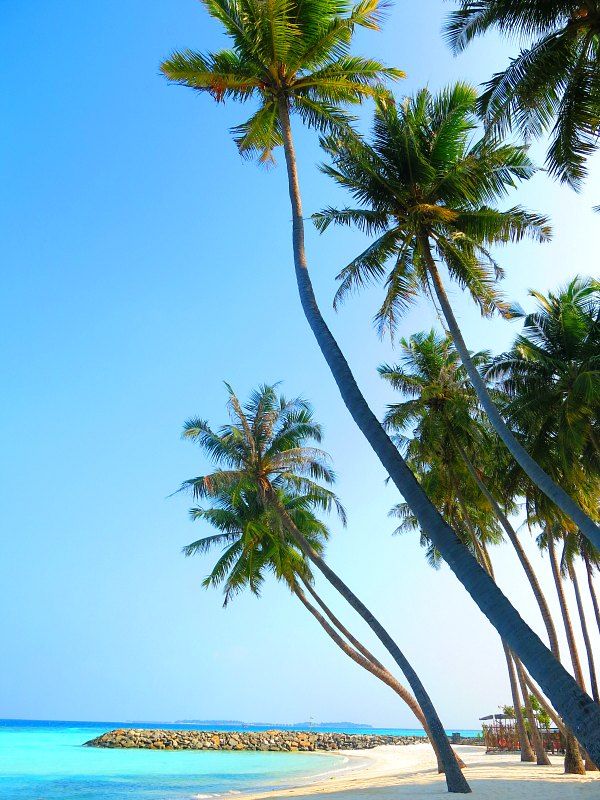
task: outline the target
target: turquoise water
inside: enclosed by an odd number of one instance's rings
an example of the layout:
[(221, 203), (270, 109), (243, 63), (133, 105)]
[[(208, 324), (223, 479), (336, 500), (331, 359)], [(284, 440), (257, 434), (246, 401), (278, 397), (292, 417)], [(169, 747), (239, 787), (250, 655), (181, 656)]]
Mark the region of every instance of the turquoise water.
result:
[[(189, 751), (165, 751), (86, 748), (82, 744), (108, 730), (119, 727), (154, 727), (219, 729), (217, 725), (166, 725), (162, 723), (144, 724), (17, 721), (0, 721), (0, 799), (8, 800), (191, 800), (208, 795), (282, 787), (343, 766), (344, 761), (342, 757), (326, 754)], [(364, 729), (364, 732), (406, 734), (419, 732), (393, 729)], [(243, 726), (247, 730), (260, 730), (269, 726)], [(234, 730), (236, 725), (221, 726), (221, 730)], [(351, 728), (348, 732), (362, 732), (360, 728)]]

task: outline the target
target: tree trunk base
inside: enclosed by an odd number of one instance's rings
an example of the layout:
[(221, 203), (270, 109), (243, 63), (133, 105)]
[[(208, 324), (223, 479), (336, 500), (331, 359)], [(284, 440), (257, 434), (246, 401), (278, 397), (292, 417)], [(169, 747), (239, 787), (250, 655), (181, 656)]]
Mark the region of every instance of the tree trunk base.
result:
[[(466, 765), (457, 753), (454, 751), (455, 758), (458, 765), (461, 770), (466, 768)], [(440, 760), (438, 758), (437, 765), (438, 773), (441, 774), (445, 773), (445, 770)]]
[(585, 761), (585, 770), (590, 772), (599, 771), (598, 767), (592, 760), (589, 755), (590, 754), (585, 753), (584, 757)]
[(564, 770), (565, 774), (570, 774), (585, 775), (585, 766), (579, 750), (579, 747), (573, 736), (568, 736), (564, 764)]

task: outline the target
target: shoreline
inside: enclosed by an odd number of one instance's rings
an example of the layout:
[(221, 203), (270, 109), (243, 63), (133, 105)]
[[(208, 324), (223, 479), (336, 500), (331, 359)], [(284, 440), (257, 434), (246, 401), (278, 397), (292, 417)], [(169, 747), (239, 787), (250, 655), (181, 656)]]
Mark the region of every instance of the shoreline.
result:
[[(290, 786), (265, 791), (244, 793), (244, 800), (273, 800), (277, 798), (298, 798), (324, 794), (342, 800), (404, 800), (448, 796), (444, 776), (438, 774), (432, 748), (425, 743), (406, 746), (385, 745), (362, 751), (337, 751), (348, 760), (347, 765)], [(520, 762), (518, 753), (487, 755), (483, 746), (457, 745), (454, 749), (467, 764), (466, 775), (475, 796), (487, 800), (532, 800), (590, 800), (597, 797), (600, 790), (600, 773), (594, 772), (581, 776), (563, 774), (563, 757), (551, 757), (552, 766), (546, 767)]]

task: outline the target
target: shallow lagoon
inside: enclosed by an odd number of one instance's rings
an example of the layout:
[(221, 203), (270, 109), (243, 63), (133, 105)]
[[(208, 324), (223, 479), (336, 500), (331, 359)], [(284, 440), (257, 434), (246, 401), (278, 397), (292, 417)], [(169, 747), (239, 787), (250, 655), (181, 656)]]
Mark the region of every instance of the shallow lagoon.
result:
[(183, 800), (209, 795), (288, 785), (296, 781), (335, 769), (345, 762), (341, 757), (324, 754), (241, 752), (127, 750), (88, 748), (80, 746), (86, 741), (118, 725), (109, 723), (96, 726), (85, 723), (15, 723), (5, 722), (0, 725), (0, 799), (5, 800), (126, 800)]

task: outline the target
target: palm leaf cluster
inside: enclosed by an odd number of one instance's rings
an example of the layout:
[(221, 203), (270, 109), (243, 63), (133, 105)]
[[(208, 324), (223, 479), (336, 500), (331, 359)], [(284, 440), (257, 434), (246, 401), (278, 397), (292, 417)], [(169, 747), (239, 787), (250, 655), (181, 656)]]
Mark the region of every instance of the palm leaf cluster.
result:
[(322, 142), (331, 159), (322, 170), (357, 201), (356, 207), (327, 208), (312, 217), (321, 232), (331, 224), (353, 226), (375, 240), (340, 272), (335, 302), (338, 306), (350, 292), (373, 282), (384, 282), (386, 294), (375, 318), (380, 330), (394, 333), (405, 310), (420, 296), (430, 297), (433, 291), (429, 257), (430, 249), (445, 263), (452, 278), (468, 292), (486, 316), (504, 307), (495, 282), (503, 274), (489, 248), (529, 236), (544, 242), (551, 235), (546, 217), (517, 206), (502, 211), (496, 205), (518, 182), (531, 176), (535, 169), (523, 146), (504, 144), (487, 135), (477, 139), (476, 90), (460, 82), (435, 96), (425, 89), (398, 104), (383, 98), (377, 105), (370, 142), (354, 137), (327, 136)]
[[(224, 586), (224, 607), (240, 592), (246, 589), (259, 597), (266, 576), (270, 573), (293, 589), (298, 581), (312, 582), (313, 578), (310, 566), (275, 514), (261, 503), (256, 492), (246, 491), (234, 485), (211, 493), (209, 507), (193, 507), (190, 511), (191, 518), (217, 529), (218, 533), (205, 536), (184, 547), (183, 551), (186, 556), (204, 555), (217, 548), (223, 550), (202, 584), (205, 588)], [(286, 496), (280, 491), (280, 502), (316, 552), (322, 555), (329, 532), (328, 528), (315, 514), (311, 497), (302, 495)]]
[(311, 0), (300, 2), (292, 0), (203, 0), (207, 12), (220, 23), (232, 42), (232, 48), (208, 54), (187, 50), (175, 52), (161, 64), (161, 70), (169, 80), (209, 94), (216, 100), (254, 101), (257, 108), (247, 120), (232, 129), (241, 154), (258, 155), (262, 161), (272, 160), (273, 149), (282, 144), (281, 104), (301, 118), (304, 123), (319, 130), (346, 128), (350, 119), (341, 106), (354, 104), (381, 91), (382, 80), (402, 78), (402, 70), (385, 67), (376, 60), (351, 54), (349, 48), (354, 30), (358, 27), (377, 29), (381, 19), (381, 7), (378, 0), (365, 0), (353, 5), (345, 0)]
[[(574, 588), (588, 666), (589, 685), (596, 700), (600, 698), (592, 643), (576, 565), (583, 564), (594, 608), (598, 605), (592, 578), (600, 566), (600, 553), (518, 467), (508, 459), (473, 390), (450, 337), (430, 331), (401, 340), (398, 364), (380, 366), (380, 374), (403, 399), (389, 405), (385, 420), (419, 480), (439, 510), (481, 562), (492, 570), (489, 546), (499, 544), (502, 534), (499, 524), (515, 548), (541, 610), (553, 652), (560, 657), (556, 627), (537, 576), (508, 517), (524, 507), (528, 526), (541, 530), (536, 541), (548, 553), (568, 643), (568, 662), (582, 688), (588, 683), (581, 662), (563, 581), (568, 580)], [(546, 296), (532, 291), (538, 309), (530, 314), (514, 309), (524, 320), (523, 332), (517, 336), (511, 350), (494, 358), (487, 352), (472, 354), (472, 360), (490, 383), (490, 390), (516, 433), (544, 467), (569, 488), (593, 519), (598, 519), (600, 504), (600, 469), (597, 444), (600, 391), (598, 364), (600, 345), (598, 338), (600, 286), (594, 279), (574, 278), (568, 285)], [(418, 532), (429, 563), (438, 568), (442, 557), (405, 502), (393, 507), (390, 514), (400, 520), (396, 533)], [(565, 726), (568, 771), (585, 771), (572, 734)], [(600, 615), (595, 615), (600, 630)]]
[[(576, 496), (581, 504), (593, 518), (598, 519), (600, 463), (600, 284), (593, 279), (574, 278), (563, 288), (546, 296), (538, 292), (531, 292), (539, 308), (533, 313), (525, 315), (523, 333), (519, 335), (510, 351), (497, 357), (488, 371), (488, 377), (504, 394), (506, 415), (537, 461)], [(527, 482), (527, 498), (532, 511), (541, 519), (560, 518), (562, 528), (575, 529), (569, 519), (560, 514), (534, 486)]]
[(547, 158), (548, 170), (577, 189), (586, 174), (586, 159), (597, 148), (600, 125), (600, 2), (593, 0), (459, 0), (458, 9), (451, 14), (446, 27), (446, 36), (455, 52), (461, 51), (476, 37), (494, 28), (509, 37), (526, 43), (506, 69), (494, 75), (486, 84), (480, 100), (480, 109), (487, 124), (501, 131), (515, 125), (526, 137), (537, 136), (550, 130), (550, 142)]
[[(384, 364), (378, 369), (381, 376), (404, 400), (389, 404), (385, 419), (386, 426), (392, 433), (413, 471), (438, 509), (476, 558), (483, 561), (482, 549), (500, 542), (502, 537), (497, 519), (487, 501), (469, 475), (461, 453), (478, 454), (490, 446), (493, 434), (450, 337), (441, 336), (433, 330), (400, 340), (400, 358), (395, 365)], [(442, 564), (442, 557), (405, 502), (394, 506), (389, 514), (401, 520), (394, 533), (418, 531), (429, 563), (437, 568)], [(486, 351), (472, 355), (477, 368), (484, 369), (492, 357)]]

